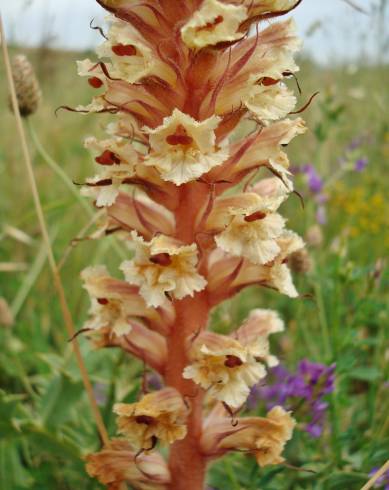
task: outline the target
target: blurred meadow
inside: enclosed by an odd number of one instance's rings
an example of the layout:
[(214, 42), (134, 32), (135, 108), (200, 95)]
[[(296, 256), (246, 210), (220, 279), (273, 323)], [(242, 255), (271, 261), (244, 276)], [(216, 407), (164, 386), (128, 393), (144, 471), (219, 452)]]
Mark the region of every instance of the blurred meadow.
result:
[[(281, 465), (260, 470), (253, 459), (237, 453), (214, 465), (210, 473), (209, 486), (217, 490), (360, 489), (373, 471), (389, 458), (389, 349), (388, 342), (389, 320), (389, 211), (388, 192), (389, 122), (387, 118), (389, 67), (382, 61), (367, 63), (363, 57), (352, 63), (319, 65), (306, 56), (301, 59), (298, 78), (302, 91), (297, 107), (302, 107), (315, 91), (321, 92), (303, 114), (310, 131), (290, 144), (288, 148), (298, 194), (282, 207), (291, 228), (307, 238), (307, 253), (292, 262), (300, 297), (294, 301), (272, 292), (252, 287), (213, 312), (216, 330), (227, 332), (256, 307), (277, 309), (286, 322), (286, 332), (275, 337), (273, 346), (288, 373), (295, 373), (302, 359), (327, 366), (335, 365), (335, 381), (324, 397), (319, 431), (306, 429), (312, 421), (312, 406), (300, 393), (290, 394), (299, 426), (285, 453), (291, 468)], [(0, 67), (1, 116), (0, 121), (0, 298), (0, 490), (80, 489), (93, 490), (101, 487), (85, 474), (82, 455), (97, 449), (99, 441), (65, 329), (41, 239), (12, 113), (8, 106), (3, 63)], [(127, 252), (113, 235), (97, 243), (92, 240), (73, 240), (93, 230), (90, 202), (77, 196), (77, 185), (91, 173), (92, 161), (81, 143), (86, 135), (100, 135), (109, 115), (85, 116), (55, 109), (61, 105), (74, 106), (88, 102), (92, 90), (77, 74), (74, 62), (94, 54), (54, 50), (44, 45), (35, 49), (11, 46), (11, 54), (24, 52), (34, 65), (44, 95), (38, 112), (27, 120), (26, 128), (45, 215), (76, 327), (80, 329), (90, 306), (78, 276), (86, 265), (105, 263), (113, 272)], [(100, 407), (111, 434), (116, 430), (111, 408), (114, 400), (134, 401), (139, 389), (142, 365), (117, 350), (95, 350), (84, 336), (79, 339)], [(258, 413), (263, 413), (267, 404), (260, 396), (252, 405)]]

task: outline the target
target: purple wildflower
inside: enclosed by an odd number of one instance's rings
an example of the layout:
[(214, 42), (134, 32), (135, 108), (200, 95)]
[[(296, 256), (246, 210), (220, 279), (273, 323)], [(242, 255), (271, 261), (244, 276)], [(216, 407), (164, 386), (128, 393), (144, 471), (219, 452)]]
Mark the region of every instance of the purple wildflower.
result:
[(280, 405), (287, 409), (296, 411), (306, 423), (304, 430), (309, 433), (312, 437), (317, 438), (322, 434), (324, 421), (328, 407), (328, 403), (324, 400), (324, 396), (332, 392), (334, 388), (335, 376), (335, 364), (328, 366), (304, 359), (299, 363), (296, 374), (290, 373), (284, 366), (277, 366), (271, 370), (271, 378), (273, 382), (267, 385), (256, 385), (252, 390), (248, 402), (248, 407), (252, 409), (255, 408), (260, 400), (264, 400), (268, 409), (276, 405)]
[(322, 205), (320, 206), (319, 206), (316, 212), (316, 219), (317, 223), (321, 225), (325, 225), (327, 222), (327, 214), (326, 207)]
[(363, 172), (363, 171), (366, 167), (368, 164), (368, 158), (366, 157), (361, 157), (360, 159), (359, 157), (355, 163), (354, 170), (357, 172)]
[(303, 172), (306, 176), (309, 189), (312, 193), (317, 194), (321, 192), (323, 188), (323, 181), (322, 179), (314, 167), (310, 164), (307, 164), (303, 166)]
[[(389, 490), (389, 470), (386, 471), (386, 472), (377, 479), (374, 485), (374, 488), (384, 488), (384, 490)], [(374, 467), (369, 474), (370, 477), (374, 476), (375, 474), (379, 469), (378, 467)]]
[(108, 396), (108, 387), (107, 385), (102, 383), (96, 382), (93, 386), (93, 390), (94, 396), (98, 405), (100, 406), (104, 406), (107, 402)]

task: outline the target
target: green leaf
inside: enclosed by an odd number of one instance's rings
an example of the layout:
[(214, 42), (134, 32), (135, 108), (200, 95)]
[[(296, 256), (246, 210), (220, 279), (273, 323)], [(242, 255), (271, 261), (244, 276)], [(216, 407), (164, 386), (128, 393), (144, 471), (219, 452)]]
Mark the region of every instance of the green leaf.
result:
[(380, 370), (379, 369), (375, 367), (364, 366), (362, 367), (358, 367), (353, 369), (349, 374), (350, 377), (354, 379), (358, 379), (359, 380), (372, 382), (377, 380), (381, 378), (382, 375)]
[(15, 490), (18, 488), (29, 488), (33, 484), (33, 480), (26, 469), (23, 466), (20, 455), (18, 446), (12, 441), (2, 440), (0, 443), (0, 486), (1, 490)]
[(8, 437), (19, 435), (21, 431), (20, 427), (27, 421), (31, 419), (30, 415), (25, 407), (20, 403), (24, 399), (24, 395), (18, 395), (8, 394), (1, 390), (0, 391), (0, 433), (3, 440)]
[(50, 427), (57, 427), (71, 418), (75, 404), (78, 402), (83, 392), (83, 386), (81, 382), (74, 381), (71, 377), (64, 373), (61, 373), (53, 378), (49, 384), (45, 393), (40, 401), (40, 411), (43, 425)]
[(338, 490), (342, 489), (353, 490), (359, 490), (361, 487), (368, 479), (367, 475), (360, 473), (353, 473), (339, 472), (333, 474), (325, 480), (324, 489), (327, 490)]

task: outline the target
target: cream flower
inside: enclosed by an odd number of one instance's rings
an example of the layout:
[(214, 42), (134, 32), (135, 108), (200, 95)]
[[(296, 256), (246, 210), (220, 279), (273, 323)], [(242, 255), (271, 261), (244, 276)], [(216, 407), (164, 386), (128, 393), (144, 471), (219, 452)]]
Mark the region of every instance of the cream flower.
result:
[(270, 354), (270, 348), (268, 338), (271, 334), (279, 332), (284, 330), (284, 326), (283, 322), (279, 316), (275, 311), (263, 309), (256, 309), (251, 311), (248, 317), (239, 328), (236, 332), (235, 337), (241, 344), (246, 346), (249, 353), (257, 359), (271, 367), (278, 365), (278, 360), (275, 356)]
[(109, 490), (119, 490), (121, 482), (126, 482), (141, 490), (164, 490), (170, 481), (170, 473), (166, 463), (160, 454), (156, 452), (150, 453), (144, 453), (136, 457), (136, 453), (127, 441), (118, 439), (113, 439), (110, 443), (108, 447), (104, 447), (100, 452), (92, 454), (86, 455), (86, 469), (89, 475), (97, 478), (102, 484), (107, 485)]
[(80, 61), (76, 61), (77, 65), (77, 69), (78, 75), (84, 77), (88, 77), (88, 81), (91, 87), (95, 88), (99, 88), (105, 84), (106, 80), (106, 76), (103, 71), (101, 67), (97, 62), (93, 62), (88, 58)]
[(91, 307), (89, 311), (90, 318), (85, 323), (83, 328), (94, 330), (98, 329), (109, 328), (111, 332), (118, 336), (125, 335), (131, 331), (131, 326), (129, 323), (129, 316), (134, 315), (134, 311), (133, 304), (129, 303), (127, 299), (119, 294), (112, 291), (108, 294), (105, 287), (104, 296), (99, 295), (102, 288), (99, 284), (103, 280), (110, 277), (105, 266), (87, 267), (81, 274), (84, 283), (84, 287), (89, 293), (91, 300)]
[(96, 52), (100, 58), (110, 58), (112, 63), (112, 68), (109, 72), (111, 78), (119, 78), (130, 83), (134, 83), (143, 78), (152, 74), (159, 74), (165, 67), (154, 54), (152, 50), (144, 41), (139, 34), (129, 23), (116, 18), (112, 16), (110, 19), (111, 26), (108, 32), (108, 39), (101, 45), (97, 48)]
[(134, 232), (131, 232), (135, 248), (135, 256), (133, 260), (122, 262), (120, 269), (124, 272), (126, 280), (130, 283), (140, 286), (140, 293), (149, 306), (157, 307), (166, 302), (166, 293), (177, 299), (181, 299), (187, 296), (192, 296), (206, 287), (206, 281), (197, 271), (197, 244), (184, 245), (172, 238), (162, 235), (155, 236), (150, 242), (146, 242)]
[(298, 293), (293, 283), (292, 276), (287, 264), (288, 258), (294, 252), (304, 247), (304, 242), (298, 235), (288, 230), (275, 240), (280, 249), (279, 254), (271, 261), (265, 264), (259, 265), (253, 263), (249, 261), (240, 259), (224, 252), (219, 248), (214, 250), (209, 257), (208, 266), (208, 283), (207, 290), (210, 296), (211, 304), (217, 304), (243, 288), (252, 285), (259, 285), (272, 288), (290, 297), (297, 297)]
[(217, 128), (220, 118), (215, 116), (200, 122), (175, 108), (171, 116), (164, 118), (162, 125), (154, 129), (143, 128), (149, 135), (151, 150), (144, 163), (150, 166), (154, 166), (159, 172), (163, 180), (173, 182), (176, 186), (196, 179), (216, 166), (224, 162), (228, 157), (227, 149), (225, 144), (220, 147), (216, 145), (215, 129)]
[[(218, 246), (224, 251), (236, 256), (244, 257), (256, 264), (264, 264), (274, 259), (280, 251), (280, 247), (277, 243), (277, 239), (281, 236), (284, 230), (285, 222), (284, 218), (278, 213), (274, 212), (285, 198), (286, 198), (286, 191), (283, 196), (274, 198), (262, 197), (254, 193), (247, 193), (239, 196), (235, 196), (236, 206), (231, 206), (225, 211), (230, 220), (223, 232), (215, 236), (215, 240)], [(223, 204), (223, 198), (218, 203), (220, 208)], [(228, 205), (229, 199), (225, 197), (224, 202)], [(241, 205), (239, 206), (239, 197), (241, 197)]]
[(242, 99), (245, 105), (256, 117), (262, 121), (271, 121), (283, 118), (292, 111), (296, 103), (296, 98), (291, 90), (290, 90), (282, 83), (275, 83), (275, 84), (268, 86), (261, 84), (254, 84), (248, 91), (247, 96)]
[(224, 402), (231, 407), (239, 407), (245, 402), (252, 386), (265, 376), (266, 372), (264, 367), (252, 354), (249, 349), (238, 341), (226, 336), (207, 332), (198, 336), (190, 353), (192, 363), (183, 370), (183, 377), (191, 380), (209, 392), (210, 396)]
[(120, 403), (115, 405), (113, 410), (118, 416), (118, 424), (119, 432), (126, 436), (134, 445), (143, 449), (153, 449), (157, 441), (172, 445), (174, 441), (182, 439), (186, 436), (187, 429), (185, 424), (187, 413), (187, 409), (181, 396), (174, 388), (165, 388), (158, 391), (145, 395), (138, 403), (126, 404)]
[(257, 15), (261, 13), (274, 12), (285, 11), (291, 9), (297, 2), (297, 0), (260, 0), (253, 3), (250, 12), (251, 16), (253, 14)]
[(269, 284), (282, 293), (290, 297), (297, 297), (298, 293), (293, 283), (293, 279), (290, 270), (287, 265), (287, 261), (289, 256), (298, 250), (302, 249), (305, 245), (303, 239), (295, 233), (291, 231), (287, 231), (279, 238), (278, 243), (280, 247), (280, 253), (275, 259), (273, 264), (270, 264), (268, 275), (269, 279)]
[(268, 413), (266, 418), (255, 417), (239, 419), (238, 426), (240, 430), (224, 438), (219, 444), (220, 448), (248, 450), (254, 454), (258, 463), (262, 467), (281, 463), (285, 460), (282, 456), (283, 450), (287, 441), (291, 439), (295, 422), (290, 413), (285, 411), (282, 407), (276, 406)]
[(229, 42), (237, 40), (243, 37), (244, 33), (238, 31), (240, 25), (247, 17), (247, 8), (242, 5), (227, 5), (217, 0), (205, 0), (189, 21), (182, 27), (181, 32), (182, 38), (185, 44), (190, 48), (199, 49), (211, 45), (215, 45), (222, 42)]
[(122, 138), (112, 138), (104, 140), (97, 140), (96, 138), (90, 137), (85, 140), (84, 145), (88, 149), (94, 154), (95, 162), (104, 168), (102, 172), (93, 177), (86, 180), (86, 184), (81, 191), (82, 195), (94, 198), (96, 202), (97, 207), (111, 206), (115, 201), (119, 193), (119, 189), (125, 180), (135, 176), (135, 166), (138, 160), (138, 156), (132, 145)]

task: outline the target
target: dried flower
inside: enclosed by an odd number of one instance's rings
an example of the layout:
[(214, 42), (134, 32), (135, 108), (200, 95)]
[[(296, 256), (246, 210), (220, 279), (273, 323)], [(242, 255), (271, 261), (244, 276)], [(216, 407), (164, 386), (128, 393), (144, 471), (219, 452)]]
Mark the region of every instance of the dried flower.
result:
[(146, 450), (153, 449), (157, 441), (170, 444), (185, 437), (187, 431), (185, 421), (187, 414), (187, 410), (180, 394), (174, 388), (165, 388), (156, 392), (145, 395), (139, 402), (131, 404), (116, 404), (113, 410), (118, 416), (118, 422), (119, 432), (125, 435), (135, 446)]
[(303, 248), (293, 253), (289, 257), (289, 263), (291, 270), (297, 274), (305, 274), (311, 271), (313, 265), (311, 255), (310, 257), (309, 251), (305, 248)]
[(17, 55), (12, 60), (12, 71), (19, 108), (21, 116), (26, 117), (33, 114), (37, 111), (41, 98), (41, 92), (38, 81), (35, 75), (34, 70), (30, 62), (25, 55)]
[(295, 422), (289, 413), (279, 406), (273, 407), (268, 413), (266, 417), (257, 417), (237, 418), (235, 424), (231, 427), (231, 421), (226, 417), (226, 413), (222, 411), (221, 407), (217, 406), (208, 416), (204, 423), (202, 441), (202, 445), (204, 452), (210, 456), (219, 456), (229, 451), (239, 450), (253, 454), (256, 458), (258, 465), (262, 467), (282, 463), (284, 460), (282, 453), (287, 442), (291, 439)]
[(87, 463), (86, 468), (89, 475), (96, 478), (110, 490), (119, 490), (121, 483), (125, 482), (132, 485), (136, 488), (142, 490), (163, 490), (170, 481), (170, 473), (166, 463), (158, 453), (146, 453), (136, 456), (136, 453), (130, 444), (123, 440), (115, 439), (111, 441), (109, 446), (94, 454), (89, 454), (86, 458)]

